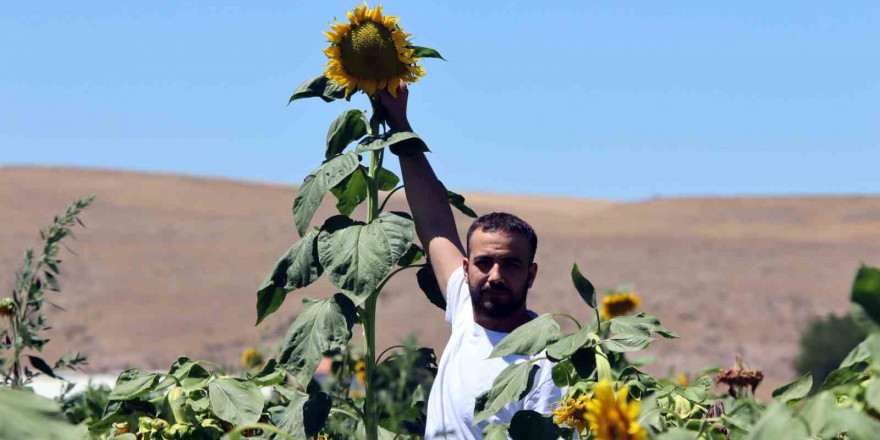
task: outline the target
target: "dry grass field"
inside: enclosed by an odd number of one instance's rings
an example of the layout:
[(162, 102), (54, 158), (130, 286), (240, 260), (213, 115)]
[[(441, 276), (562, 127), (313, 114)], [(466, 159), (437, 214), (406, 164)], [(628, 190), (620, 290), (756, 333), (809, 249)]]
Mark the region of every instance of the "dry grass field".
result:
[[(682, 336), (678, 341), (656, 341), (648, 352), (662, 359), (647, 370), (663, 376), (670, 367), (686, 371), (705, 366), (732, 364), (734, 353), (741, 352), (751, 367), (764, 369), (768, 383), (763, 393), (793, 377), (792, 364), (802, 329), (811, 317), (847, 310), (849, 285), (860, 262), (880, 265), (880, 197), (681, 198), (624, 203), (582, 199), (466, 194), (468, 204), (480, 214), (499, 209), (519, 214), (539, 232), (539, 274), (528, 303), (536, 312), (566, 311), (586, 320), (591, 315), (571, 286), (569, 272), (574, 261), (599, 289), (632, 283), (644, 300), (643, 310), (655, 315)], [(129, 366), (154, 369), (167, 368), (178, 354), (236, 364), (243, 347), (257, 345), (270, 350), (299, 310), (301, 296), (325, 297), (334, 292), (326, 281), (290, 295), (280, 311), (255, 328), (255, 290), (278, 257), (297, 239), (290, 211), (296, 188), (213, 179), (94, 170), (0, 167), (0, 286), (10, 290), (25, 247), (38, 245), (38, 230), (73, 199), (93, 192), (99, 198), (83, 217), (88, 229), (76, 231), (79, 239), (70, 244), (76, 255), (63, 251), (62, 294), (49, 297), (67, 311), (49, 310), (53, 340), (46, 349), (50, 358), (69, 350), (80, 350), (89, 355), (91, 371), (114, 370)], [(419, 342), (442, 352), (448, 331), (441, 312), (425, 300), (411, 272), (393, 282), (380, 300), (378, 346), (385, 347), (414, 334)], [(335, 211), (327, 202), (315, 219), (323, 219)], [(392, 209), (406, 208), (402, 196), (391, 202)], [(470, 221), (459, 214), (461, 232)]]

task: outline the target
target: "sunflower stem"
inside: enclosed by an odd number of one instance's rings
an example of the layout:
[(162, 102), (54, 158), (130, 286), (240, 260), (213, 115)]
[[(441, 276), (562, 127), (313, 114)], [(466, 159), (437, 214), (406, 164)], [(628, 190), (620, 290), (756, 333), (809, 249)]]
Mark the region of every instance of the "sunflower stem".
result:
[[(367, 440), (378, 440), (378, 415), (373, 387), (376, 365), (375, 326), (377, 297), (381, 288), (381, 286), (369, 296), (365, 302), (364, 308), (363, 321), (366, 372), (365, 389), (365, 399), (363, 413), (365, 431)], [(368, 198), (368, 223), (373, 221), (379, 214), (378, 184), (377, 179), (378, 172), (381, 168), (382, 156), (380, 151), (370, 151), (370, 164), (367, 176)], [(374, 136), (378, 134), (379, 121), (371, 121), (371, 129)], [(381, 105), (376, 100), (371, 99), (374, 116)]]

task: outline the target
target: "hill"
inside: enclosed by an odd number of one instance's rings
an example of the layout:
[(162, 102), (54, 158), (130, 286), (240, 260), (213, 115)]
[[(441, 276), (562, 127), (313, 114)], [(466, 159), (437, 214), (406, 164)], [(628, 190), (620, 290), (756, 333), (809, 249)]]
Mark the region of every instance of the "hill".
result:
[[(565, 310), (585, 320), (592, 316), (571, 287), (569, 272), (574, 261), (600, 290), (633, 283), (644, 300), (643, 308), (681, 335), (680, 341), (656, 341), (649, 351), (663, 359), (648, 369), (662, 376), (670, 366), (682, 371), (712, 365), (730, 365), (739, 351), (752, 367), (765, 369), (769, 390), (792, 377), (799, 336), (811, 317), (847, 311), (849, 287), (859, 262), (880, 265), (880, 197), (796, 197), (660, 199), (631, 203), (565, 198), (465, 194), (469, 205), (480, 214), (500, 209), (518, 214), (534, 226), (539, 235), (539, 276), (530, 296), (529, 307), (539, 312)], [(290, 296), (280, 311), (255, 328), (255, 290), (278, 257), (297, 239), (290, 213), (295, 187), (167, 175), (93, 170), (13, 167), (0, 169), (0, 285), (10, 290), (25, 247), (38, 245), (38, 230), (73, 199), (93, 192), (99, 198), (83, 217), (87, 227), (70, 246), (78, 255), (65, 254), (61, 278), (62, 294), (49, 296), (67, 311), (49, 310), (53, 341), (47, 347), (49, 358), (72, 349), (89, 354), (92, 372), (134, 366), (164, 370), (179, 354), (236, 364), (243, 347), (257, 345), (268, 348), (281, 337), (298, 310), (302, 295), (320, 299), (334, 292), (326, 280)], [(378, 347), (393, 345), (413, 333), (419, 342), (441, 352), (449, 332), (440, 311), (425, 301), (411, 272), (394, 281), (380, 302)], [(403, 196), (390, 202), (391, 209), (406, 209)], [(334, 212), (330, 202), (315, 217), (320, 220)], [(470, 221), (459, 215), (461, 232)]]

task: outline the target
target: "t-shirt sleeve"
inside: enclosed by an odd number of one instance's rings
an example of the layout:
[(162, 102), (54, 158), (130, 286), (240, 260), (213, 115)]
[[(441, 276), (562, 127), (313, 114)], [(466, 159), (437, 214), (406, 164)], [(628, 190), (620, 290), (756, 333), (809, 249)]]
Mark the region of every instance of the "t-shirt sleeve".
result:
[(463, 268), (460, 267), (454, 271), (447, 282), (446, 291), (446, 313), (445, 318), (447, 323), (452, 324), (456, 317), (463, 307), (469, 305), (470, 299), (470, 292), (464, 277)]

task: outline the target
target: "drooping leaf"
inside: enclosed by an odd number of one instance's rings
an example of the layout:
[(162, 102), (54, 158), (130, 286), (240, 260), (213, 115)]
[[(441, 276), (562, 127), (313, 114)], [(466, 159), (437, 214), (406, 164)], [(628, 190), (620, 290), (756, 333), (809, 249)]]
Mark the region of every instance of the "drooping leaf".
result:
[(354, 152), (349, 152), (335, 157), (327, 161), (307, 176), (297, 192), (292, 209), (296, 227), (300, 236), (304, 236), (309, 228), (312, 219), (324, 196), (329, 190), (337, 185), (358, 168), (360, 161), (360, 156)]
[(325, 268), (332, 284), (344, 292), (359, 306), (375, 289), (409, 248), (412, 242), (415, 229), (412, 221), (408, 214), (399, 212), (385, 212), (368, 224), (354, 221), (344, 216), (334, 216), (326, 221), (318, 238), (318, 254), (321, 265)]
[(449, 203), (463, 214), (469, 217), (473, 218), (477, 218), (478, 216), (474, 211), (465, 204), (465, 198), (461, 195), (446, 189), (447, 199)]
[(270, 314), (278, 310), (289, 292), (306, 286), (317, 280), (324, 271), (318, 260), (317, 255), (316, 241), (319, 231), (311, 230), (301, 240), (289, 248), (276, 264), (272, 271), (266, 278), (257, 292), (257, 325)]
[(335, 83), (324, 76), (320, 75), (304, 82), (295, 90), (288, 103), (300, 99), (314, 97), (318, 97), (327, 102), (331, 102), (345, 97), (345, 87)]
[(180, 381), (180, 385), (185, 391), (189, 392), (204, 386), (211, 377), (211, 373), (207, 371), (204, 367), (186, 357), (180, 357), (170, 368), (169, 373), (175, 377)]
[(360, 110), (352, 109), (354, 110), (348, 110), (339, 115), (331, 124), (328, 130), (325, 158), (330, 159), (335, 156), (342, 153), (349, 144), (359, 139), (367, 134), (367, 122), (366, 115)]
[(553, 416), (545, 416), (533, 410), (522, 410), (515, 413), (511, 420), (509, 431), (510, 436), (512, 440), (557, 440), (561, 434), (561, 430), (557, 425), (553, 423)]
[(583, 347), (595, 345), (595, 341), (590, 337), (593, 330), (586, 326), (580, 329), (575, 333), (563, 336), (547, 347), (547, 355), (551, 360), (558, 361), (566, 358), (570, 356), (579, 349)]
[(508, 440), (509, 436), (508, 428), (509, 424), (499, 424), (491, 423), (484, 428), (483, 433), (483, 440)]
[(632, 334), (616, 334), (602, 341), (602, 345), (609, 350), (613, 352), (632, 352), (641, 350), (647, 347), (654, 339), (646, 335)]
[(157, 374), (144, 372), (137, 369), (127, 369), (120, 373), (112, 390), (109, 396), (109, 400), (128, 400), (143, 396), (152, 391), (158, 383), (159, 377)]
[(406, 253), (398, 260), (397, 265), (402, 267), (406, 267), (415, 264), (422, 259), (424, 253), (420, 246), (414, 243), (410, 245), (410, 246)]
[(367, 169), (361, 165), (358, 170), (352, 173), (337, 185), (330, 189), (331, 193), (338, 199), (336, 207), (341, 215), (350, 215), (359, 204), (367, 200), (368, 194), (368, 190), (367, 183), (364, 176), (366, 175)]
[(526, 396), (532, 387), (534, 379), (539, 367), (531, 362), (510, 363), (496, 378), (486, 397), (485, 402), (479, 407), (475, 407), (474, 423), (479, 423), (494, 415), (509, 403), (520, 400)]
[(436, 276), (431, 266), (421, 267), (417, 272), (417, 281), (419, 286), (430, 302), (442, 310), (446, 310), (447, 303), (437, 281)]
[(638, 335), (643, 334), (656, 333), (666, 338), (678, 338), (677, 334), (669, 330), (662, 325), (657, 317), (646, 315), (644, 312), (634, 316), (621, 316), (613, 318), (609, 321), (607, 321), (611, 332), (619, 334), (631, 334)]
[(278, 426), (283, 431), (293, 437), (307, 439), (317, 436), (325, 424), (331, 408), (330, 397), (321, 391), (312, 396), (297, 390), (290, 398), (290, 401), (283, 411)]
[(208, 394), (210, 402), (210, 409), (218, 418), (234, 425), (255, 423), (260, 419), (264, 401), (260, 390), (255, 384), (245, 381), (241, 381), (231, 378), (218, 378), (208, 384)]
[(682, 394), (683, 397), (697, 404), (702, 403), (706, 398), (714, 386), (714, 382), (712, 378), (708, 376), (702, 376), (697, 378), (686, 388)]
[(32, 392), (14, 390), (4, 386), (0, 386), (0, 440), (41, 439), (66, 440), (77, 440), (89, 437), (84, 426), (70, 424), (63, 413), (58, 402), (44, 398)]
[(794, 401), (799, 401), (808, 395), (812, 387), (813, 383), (812, 373), (807, 373), (790, 383), (776, 389), (772, 393), (772, 397), (780, 402), (787, 403)]
[(260, 386), (270, 386), (282, 383), (286, 377), (286, 373), (283, 368), (278, 367), (276, 359), (270, 359), (263, 367), (260, 372), (253, 376), (249, 376), (249, 380)]
[(864, 376), (864, 372), (868, 366), (868, 362), (858, 362), (843, 368), (839, 368), (828, 374), (820, 389), (824, 391), (844, 384), (860, 382)]
[(866, 332), (871, 333), (880, 331), (880, 269), (863, 265), (858, 271), (853, 284), (851, 296), (853, 320)]
[(425, 143), (416, 133), (405, 131), (397, 131), (375, 136), (370, 136), (360, 141), (355, 150), (357, 153), (380, 150), (387, 147), (390, 147), (405, 143), (408, 148), (413, 148), (417, 151), (426, 152), (430, 151)]
[(551, 377), (557, 387), (561, 388), (570, 386), (576, 379), (574, 376), (575, 368), (570, 360), (564, 360), (554, 365), (551, 371)]
[(382, 191), (391, 191), (397, 186), (400, 181), (400, 179), (397, 175), (390, 171), (384, 168), (378, 168), (376, 177), (378, 189)]
[(445, 60), (440, 54), (439, 52), (433, 49), (427, 47), (417, 46), (410, 46), (408, 47), (414, 50), (413, 56), (419, 58), (437, 58)]
[(505, 337), (495, 346), (489, 357), (494, 358), (510, 355), (522, 355), (531, 356), (536, 354), (545, 349), (547, 345), (556, 341), (560, 336), (560, 326), (554, 319), (552, 314), (544, 314), (520, 326)]
[(32, 366), (37, 370), (53, 378), (57, 378), (51, 366), (47, 363), (41, 358), (36, 356), (28, 355), (29, 360)]
[(595, 289), (591, 282), (585, 277), (581, 273), (576, 263), (572, 267), (571, 275), (574, 286), (583, 300), (592, 308), (596, 308), (596, 300)]
[[(870, 353), (867, 346), (867, 339), (863, 341), (852, 350), (849, 353), (840, 364), (839, 368), (846, 368), (856, 363), (868, 361), (871, 357)], [(868, 339), (878, 337), (874, 335), (870, 335)]]
[(332, 297), (317, 301), (303, 299), (303, 309), (291, 326), (283, 342), (281, 352), (277, 359), (278, 365), (291, 373), (301, 386), (308, 384), (321, 360), (325, 354), (343, 350), (350, 339), (352, 334), (351, 329), (354, 324), (356, 312), (354, 304), (345, 295), (337, 294)]

